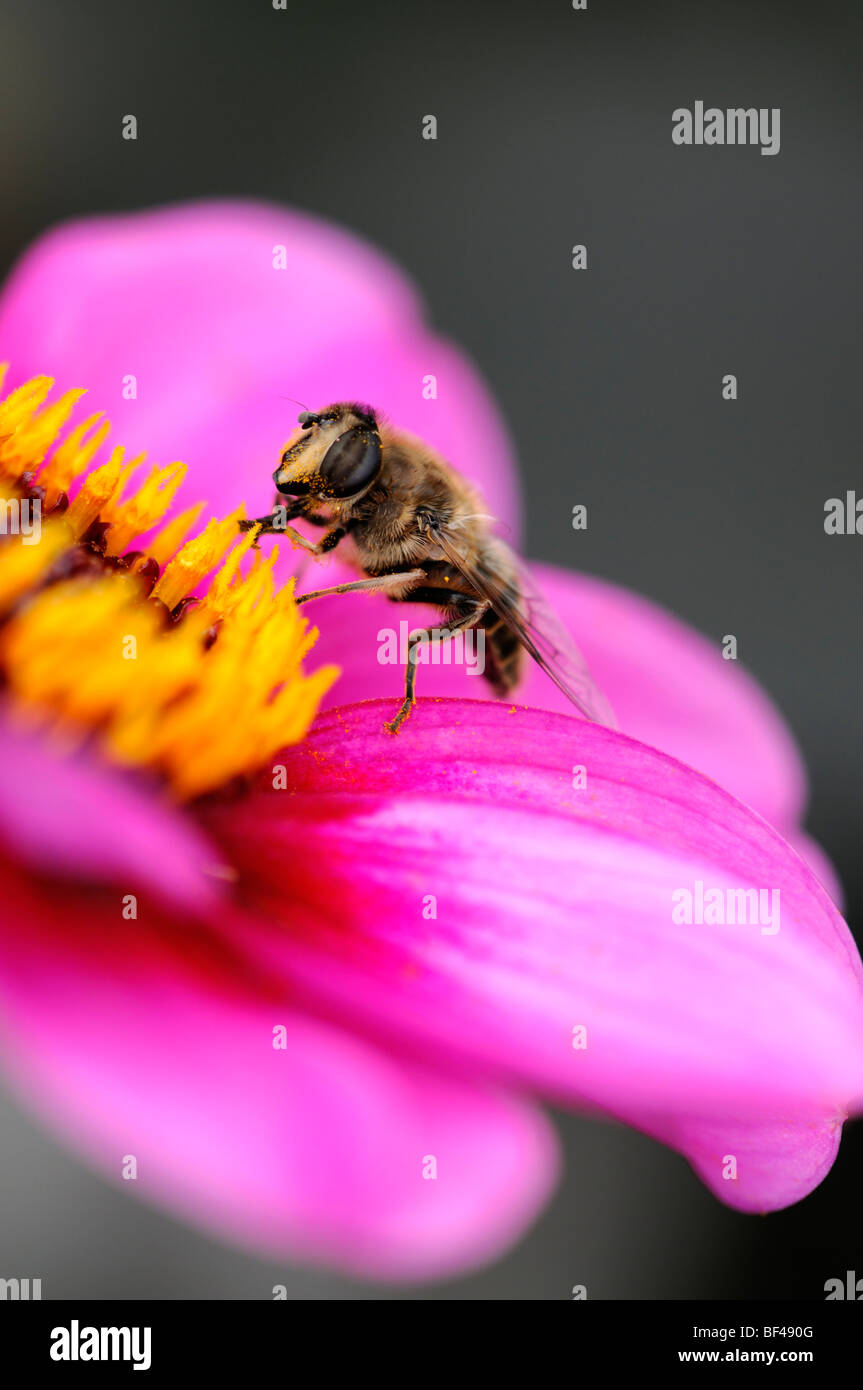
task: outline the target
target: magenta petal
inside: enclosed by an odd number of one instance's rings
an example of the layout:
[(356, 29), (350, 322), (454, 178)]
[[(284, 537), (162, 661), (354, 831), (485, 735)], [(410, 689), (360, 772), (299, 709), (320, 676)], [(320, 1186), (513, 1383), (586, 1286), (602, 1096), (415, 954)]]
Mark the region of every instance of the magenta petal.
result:
[[(719, 636), (713, 643), (659, 606), (618, 586), (584, 575), (572, 575), (547, 566), (536, 567), (546, 595), (577, 639), (598, 683), (606, 691), (624, 732), (669, 754), (706, 774), (783, 831), (798, 824), (807, 795), (804, 764), (788, 727), (763, 689), (738, 662), (723, 660)], [(566, 711), (558, 696), (549, 701), (537, 676), (533, 674), (522, 695), (526, 702)]]
[(165, 901), (199, 912), (214, 909), (218, 901), (217, 880), (222, 868), (221, 857), (194, 822), (158, 799), (155, 790), (139, 785), (115, 769), (83, 756), (61, 756), (40, 738), (0, 716), (0, 838), (5, 848), (39, 872), (93, 882), (117, 881), (130, 893), (143, 886)]
[(844, 910), (844, 891), (836, 869), (823, 847), (804, 831), (795, 830), (786, 833), (787, 839), (810, 868), (830, 895), (840, 912)]
[(841, 1116), (764, 1119), (742, 1123), (734, 1118), (694, 1122), (672, 1117), (660, 1121), (630, 1116), (628, 1121), (685, 1154), (703, 1183), (723, 1202), (742, 1211), (763, 1213), (792, 1205), (810, 1193), (827, 1175), (837, 1155), (842, 1129)]
[[(513, 462), (499, 415), (476, 371), (458, 349), (429, 331), (416, 292), (378, 250), (326, 222), (272, 204), (205, 202), (70, 222), (45, 235), (20, 261), (0, 301), (0, 356), (11, 359), (14, 383), (38, 372), (56, 376), (60, 385), (89, 387), (83, 406), (108, 412), (118, 441), (162, 464), (180, 457), (190, 468), (185, 504), (204, 498), (220, 514), (245, 500), (254, 514), (269, 510), (273, 492), (271, 477), (281, 446), (296, 424), (297, 397), (313, 408), (340, 398), (369, 400), (398, 426), (422, 436), (479, 485), (495, 513), (512, 523), (519, 518)], [(424, 399), (423, 382), (429, 374), (437, 378), (437, 398)], [(124, 377), (137, 380), (137, 399), (124, 399)], [(274, 248), (285, 247), (285, 269), (274, 269)]]
[[(244, 804), (213, 814), (209, 825), (233, 859), (247, 866), (247, 889), (274, 927), (254, 940), (255, 958), (303, 983), (310, 996), (377, 1033), (410, 1038), (421, 1049), (616, 1114), (661, 1114), (676, 1122), (757, 1121), (777, 1113), (792, 1124), (838, 1115), (863, 1102), (863, 969), (846, 925), (809, 869), (768, 824), (705, 777), (634, 740), (585, 721), (482, 703), (423, 701), (396, 739), (381, 730), (387, 702), (333, 711), (321, 718), (307, 743), (282, 755), (289, 792), (261, 789)], [(780, 929), (773, 934), (768, 919), (735, 926), (674, 922), (675, 894), (700, 883), (723, 892), (752, 890), (779, 893)], [(587, 1028), (587, 1048), (573, 1049), (573, 1028)], [(586, 769), (586, 787), (573, 788), (573, 768)]]
[[(4, 897), (15, 914), (16, 930), (0, 934), (0, 1017), (6, 1040), (5, 1065), (17, 1090), (101, 1171), (118, 1181), (130, 1154), (137, 1160), (137, 1178), (125, 1188), (237, 1243), (272, 1255), (316, 1259), (362, 1275), (399, 1279), (443, 1276), (491, 1258), (522, 1233), (549, 1196), (557, 1168), (555, 1137), (541, 1114), (519, 1101), (397, 1058), (337, 1027), (303, 1016), (265, 986), (240, 988), (241, 971), (225, 979), (213, 973), (214, 955), (204, 942), (196, 955), (179, 922), (158, 921), (143, 906), (137, 921), (121, 933), (115, 909), (78, 895), (40, 903), (26, 886), (4, 881)], [(274, 1029), (284, 1027), (284, 1047), (274, 1047)], [(424, 1178), (432, 1158), (438, 1175)]]

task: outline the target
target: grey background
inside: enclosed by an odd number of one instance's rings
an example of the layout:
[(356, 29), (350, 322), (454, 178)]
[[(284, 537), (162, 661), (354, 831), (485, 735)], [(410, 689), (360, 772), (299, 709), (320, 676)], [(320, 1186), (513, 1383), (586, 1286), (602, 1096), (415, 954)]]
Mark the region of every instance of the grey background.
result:
[[(810, 826), (841, 870), (853, 926), (863, 901), (858, 808), (861, 782), (859, 592), (863, 538), (824, 535), (824, 499), (863, 485), (860, 454), (861, 9), (850, 3), (617, 3), (593, 0), (582, 15), (567, 0), (297, 3), (281, 14), (267, 0), (5, 3), (0, 9), (0, 272), (45, 225), (62, 217), (204, 195), (257, 195), (295, 203), (349, 225), (393, 255), (421, 287), (437, 327), (467, 347), (489, 379), (518, 445), (526, 485), (529, 552), (624, 583), (669, 606), (709, 635), (738, 634), (741, 658), (775, 696), (802, 744), (813, 782)], [(822, 1297), (825, 1279), (863, 1268), (860, 1185), (863, 1126), (848, 1126), (835, 1170), (805, 1204), (767, 1218), (744, 1217), (720, 1207), (676, 1156), (623, 1129), (562, 1117), (568, 1175), (553, 1205), (525, 1241), (491, 1271), (423, 1289), (382, 1289), (252, 1259), (214, 1243), (103, 1184), (62, 1153), (7, 1101), (0, 1110), (0, 1272), (42, 1277), (45, 1297), (262, 1298), (281, 1282), (297, 1297), (566, 1298), (578, 1282), (595, 1298)], [(708, 105), (781, 107), (782, 152), (770, 159), (749, 148), (681, 149), (671, 143), (671, 111), (703, 98)], [(133, 150), (117, 136), (121, 114), (136, 112), (142, 132)], [(588, 503), (591, 529), (576, 536), (569, 524), (572, 503)], [(419, 139), (420, 117), (431, 111), (440, 119), (436, 144)], [(721, 401), (723, 373), (739, 375), (739, 402)], [(573, 243), (588, 244), (589, 272), (569, 268)]]

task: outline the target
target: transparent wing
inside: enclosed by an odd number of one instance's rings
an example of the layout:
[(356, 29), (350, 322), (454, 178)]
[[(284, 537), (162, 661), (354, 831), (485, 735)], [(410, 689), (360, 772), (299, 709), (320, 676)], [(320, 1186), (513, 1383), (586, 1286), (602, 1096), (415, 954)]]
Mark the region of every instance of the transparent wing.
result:
[(481, 565), (467, 559), (457, 528), (430, 527), (429, 535), (444, 555), (481, 598), (487, 601), (532, 658), (581, 713), (592, 721), (616, 727), (616, 720), (610, 704), (591, 676), (586, 663), (568, 633), (544, 599), (523, 563), (503, 541), (494, 538)]

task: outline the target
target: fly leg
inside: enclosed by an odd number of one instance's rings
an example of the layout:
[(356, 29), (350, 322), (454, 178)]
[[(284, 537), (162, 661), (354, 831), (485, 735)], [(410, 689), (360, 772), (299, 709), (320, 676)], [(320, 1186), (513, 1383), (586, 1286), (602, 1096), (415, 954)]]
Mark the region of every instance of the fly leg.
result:
[(293, 527), (285, 523), (283, 517), (278, 511), (269, 516), (257, 519), (238, 521), (240, 531), (248, 531), (260, 526), (259, 535), (274, 534), (285, 535), (294, 547), (299, 546), (313, 555), (320, 556), (334, 549), (347, 533), (347, 527), (337, 526), (330, 531), (318, 542), (311, 542)]
[(354, 581), (307, 593), (296, 598), (295, 602), (299, 605), (310, 600), (332, 595), (358, 591), (383, 592), (395, 596), (409, 589), (421, 579), (426, 577), (424, 569), (416, 569), (377, 576), (358, 581)]
[(260, 536), (268, 534), (286, 534), (293, 544), (298, 544), (313, 553), (319, 554), (331, 549), (340, 541), (347, 532), (347, 528), (336, 527), (316, 545), (308, 540), (287, 523), (292, 520), (300, 518), (318, 527), (330, 525), (330, 519), (324, 515), (305, 512), (294, 507), (289, 508), (279, 503), (277, 494), (275, 510), (269, 515), (254, 519), (243, 519), (238, 522), (239, 531), (247, 532), (256, 528), (260, 528), (255, 540), (255, 547)]
[(255, 539), (255, 546), (261, 535), (274, 534), (286, 536), (293, 546), (299, 546), (316, 556), (324, 554), (333, 549), (347, 533), (347, 528), (339, 526), (330, 531), (317, 543), (311, 542), (293, 527), (285, 523), (283, 515), (277, 511), (269, 516), (256, 519), (243, 519), (238, 522), (238, 526), (241, 531), (247, 532), (257, 527), (261, 528)]
[(240, 532), (247, 532), (260, 527), (258, 535), (255, 540), (255, 546), (257, 546), (257, 541), (261, 535), (274, 534), (284, 527), (275, 525), (282, 515), (277, 511), (264, 517), (240, 519), (237, 524)]
[(411, 633), (408, 640), (408, 652), (405, 673), (405, 695), (401, 706), (394, 719), (385, 723), (384, 728), (389, 732), (395, 735), (408, 717), (415, 702), (415, 693), (417, 658), (417, 652), (420, 647), (426, 647), (435, 640), (449, 641), (458, 634), (477, 627), (491, 606), (489, 601), (482, 600), (473, 605), (469, 613), (456, 626), (446, 629), (444, 637), (434, 635), (441, 630), (417, 629)]
[[(309, 550), (310, 555), (327, 555), (328, 550), (335, 550), (340, 540), (347, 535), (347, 525), (337, 525), (318, 541), (309, 541), (284, 520), (282, 512), (275, 512), (267, 517), (256, 517), (237, 522), (240, 531), (253, 531), (256, 526), (261, 528), (254, 540), (255, 545), (265, 535), (286, 535), (293, 546), (301, 545), (304, 550)], [(320, 521), (315, 520), (314, 525), (321, 525)]]
[[(274, 512), (268, 516), (256, 519), (243, 519), (238, 524), (240, 530), (247, 532), (257, 527), (261, 528), (253, 543), (253, 549), (259, 549), (258, 542), (262, 534), (280, 534), (284, 532), (287, 521), (299, 517), (310, 524), (320, 528), (331, 525), (331, 518), (326, 515), (301, 510), (295, 507), (290, 509), (285, 506), (282, 495), (277, 492), (274, 502)], [(300, 581), (307, 567), (308, 559), (303, 557), (293, 575), (296, 581)]]
[[(238, 521), (238, 529), (242, 532), (247, 532), (259, 527), (259, 533), (255, 540), (255, 547), (260, 536), (268, 534), (277, 534), (285, 530), (287, 523), (303, 515), (301, 507), (294, 503), (286, 505), (281, 494), (276, 493), (273, 504), (274, 508), (273, 513), (257, 518), (243, 519)], [(316, 518), (312, 518), (316, 524), (323, 524)]]

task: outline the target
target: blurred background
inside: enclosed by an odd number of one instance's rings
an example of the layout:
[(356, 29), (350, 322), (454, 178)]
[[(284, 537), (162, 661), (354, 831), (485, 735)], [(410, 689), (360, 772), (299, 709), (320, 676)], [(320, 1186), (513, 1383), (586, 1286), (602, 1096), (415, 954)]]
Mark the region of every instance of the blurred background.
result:
[[(860, 456), (863, 9), (849, 3), (592, 0), (583, 14), (564, 0), (437, 0), (436, 4), (295, 0), (281, 13), (268, 0), (4, 1), (0, 13), (0, 274), (47, 225), (71, 216), (212, 195), (247, 195), (292, 203), (342, 223), (387, 251), (421, 288), (433, 325), (471, 353), (494, 392), (519, 451), (526, 501), (528, 554), (632, 586), (717, 640), (735, 633), (741, 660), (771, 692), (801, 743), (811, 775), (810, 829), (839, 867), (852, 928), (862, 919), (863, 867), (859, 837), (861, 647), (858, 620), (863, 537), (824, 535), (824, 500), (863, 486)], [(835, 1168), (821, 1187), (798, 1207), (758, 1219), (722, 1208), (675, 1155), (620, 1127), (561, 1116), (567, 1177), (536, 1229), (497, 1266), (467, 1278), (419, 1288), (382, 1288), (254, 1259), (215, 1243), (103, 1183), (67, 1156), (7, 1099), (0, 1103), (0, 1272), (42, 1277), (44, 1297), (268, 1298), (278, 1282), (295, 1298), (568, 1298), (573, 1284), (586, 1284), (590, 1298), (822, 1298), (825, 1280), (863, 1269), (863, 1123), (848, 1125)], [(769, 159), (753, 148), (678, 148), (671, 143), (671, 112), (700, 98), (708, 105), (781, 108), (781, 153)], [(136, 146), (117, 138), (125, 112), (140, 120)], [(440, 124), (436, 143), (420, 139), (421, 118), (432, 112)], [(723, 374), (738, 375), (739, 401), (721, 400)], [(571, 270), (571, 246), (587, 244), (589, 270)], [(573, 504), (588, 505), (588, 531), (571, 530)]]

